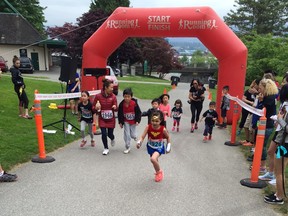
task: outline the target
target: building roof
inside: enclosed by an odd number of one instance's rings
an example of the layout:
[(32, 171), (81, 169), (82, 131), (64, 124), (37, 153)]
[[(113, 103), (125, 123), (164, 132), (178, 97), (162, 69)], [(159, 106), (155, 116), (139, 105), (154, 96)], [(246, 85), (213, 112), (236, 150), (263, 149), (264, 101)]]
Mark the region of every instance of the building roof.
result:
[(42, 41), (44, 38), (28, 21), (19, 15), (18, 14), (8, 13), (0, 13), (0, 44), (4, 44), (23, 45), (27, 45), (36, 43)]

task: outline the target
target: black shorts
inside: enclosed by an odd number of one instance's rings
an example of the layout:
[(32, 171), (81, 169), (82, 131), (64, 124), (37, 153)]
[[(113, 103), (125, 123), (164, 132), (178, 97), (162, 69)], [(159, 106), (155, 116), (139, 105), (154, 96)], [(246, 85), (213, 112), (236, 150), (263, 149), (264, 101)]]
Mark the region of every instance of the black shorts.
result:
[(222, 109), (221, 110), (221, 117), (226, 117), (227, 115), (227, 110), (225, 109), (226, 110)]

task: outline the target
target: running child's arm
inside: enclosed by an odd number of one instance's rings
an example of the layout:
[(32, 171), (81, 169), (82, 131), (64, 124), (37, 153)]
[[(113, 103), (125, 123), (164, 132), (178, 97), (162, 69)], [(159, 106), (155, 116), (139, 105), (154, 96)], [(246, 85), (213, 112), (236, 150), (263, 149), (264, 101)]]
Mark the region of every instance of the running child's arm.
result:
[(144, 130), (143, 134), (141, 135), (139, 140), (137, 142), (137, 148), (139, 149), (141, 147), (142, 143), (146, 136), (148, 132), (148, 128), (149, 126), (148, 124)]
[(205, 117), (206, 119), (207, 113), (207, 111), (205, 111), (199, 121), (202, 122)]
[(169, 134), (166, 128), (164, 128), (163, 132), (165, 138), (166, 136), (167, 142), (166, 151), (168, 154), (171, 150), (171, 147), (170, 138)]
[(93, 113), (93, 125), (96, 125), (96, 113)]

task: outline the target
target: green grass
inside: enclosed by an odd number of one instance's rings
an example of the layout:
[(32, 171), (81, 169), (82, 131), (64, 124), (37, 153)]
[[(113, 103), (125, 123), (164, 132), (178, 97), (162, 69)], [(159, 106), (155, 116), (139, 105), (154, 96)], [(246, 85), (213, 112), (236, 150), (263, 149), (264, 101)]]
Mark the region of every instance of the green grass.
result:
[(145, 76), (129, 76), (119, 77), (118, 75), (117, 79), (121, 81), (121, 80), (130, 81), (137, 81), (152, 82), (157, 82), (170, 83), (170, 81), (162, 79), (155, 77), (147, 76), (143, 75)]
[(171, 90), (172, 87), (169, 85), (169, 86), (153, 84), (146, 84), (136, 83), (138, 84), (132, 83), (121, 83), (119, 86), (122, 91), (126, 88), (130, 87), (131, 89), (132, 87), (133, 94), (136, 98), (145, 99), (155, 99), (153, 98), (158, 97), (162, 94), (163, 94), (164, 88), (165, 90), (166, 88), (167, 92)]
[[(14, 91), (14, 87), (9, 76), (3, 76), (0, 80), (1, 95), (0, 96), (0, 119), (0, 162), (4, 169), (8, 170), (16, 165), (30, 160), (34, 156), (38, 154), (38, 144), (35, 124), (35, 120), (29, 120), (18, 117), (18, 99), (16, 94)], [(48, 93), (61, 92), (60, 83), (30, 79), (26, 77), (25, 80), (27, 87), (26, 91), (30, 102), (29, 107), (33, 105), (34, 95), (34, 90), (38, 89), (40, 93)], [(57, 134), (44, 134), (45, 142), (46, 152), (50, 152), (76, 139), (79, 139), (80, 135), (77, 131), (75, 136), (68, 135), (66, 139), (64, 139), (64, 132), (57, 130)], [(50, 110), (48, 107), (51, 102), (59, 104), (63, 102), (61, 99), (56, 101), (42, 101), (42, 111), (43, 125), (45, 125), (62, 119), (63, 115), (63, 110)], [(78, 126), (76, 117), (70, 114), (69, 110), (67, 110), (67, 119), (74, 125)], [(60, 123), (56, 126), (62, 127), (62, 123)], [(53, 129), (51, 126), (46, 129)], [(33, 116), (33, 112), (29, 114)]]

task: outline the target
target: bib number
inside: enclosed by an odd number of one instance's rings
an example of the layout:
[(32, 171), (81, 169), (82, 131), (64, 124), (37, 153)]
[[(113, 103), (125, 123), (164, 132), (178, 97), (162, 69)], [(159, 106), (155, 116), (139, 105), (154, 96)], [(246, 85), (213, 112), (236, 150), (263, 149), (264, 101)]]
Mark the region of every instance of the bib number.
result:
[(129, 120), (134, 120), (135, 118), (135, 114), (133, 113), (126, 113), (125, 116), (126, 119)]
[(107, 119), (112, 119), (113, 118), (113, 114), (112, 110), (101, 110), (101, 117), (104, 119), (109, 120)]

